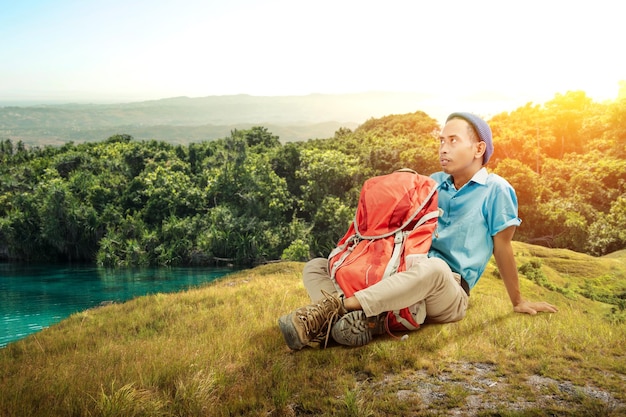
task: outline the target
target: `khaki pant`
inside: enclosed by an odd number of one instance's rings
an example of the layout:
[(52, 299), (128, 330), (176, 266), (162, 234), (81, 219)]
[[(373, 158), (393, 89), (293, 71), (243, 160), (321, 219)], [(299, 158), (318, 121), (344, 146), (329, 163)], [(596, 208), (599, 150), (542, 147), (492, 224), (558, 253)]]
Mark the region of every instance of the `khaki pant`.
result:
[[(460, 276), (452, 272), (449, 267), (443, 260), (436, 258), (426, 258), (415, 265), (407, 271), (397, 273), (365, 289), (358, 291), (354, 295), (359, 301), (367, 317), (375, 316), (383, 312), (398, 310), (420, 304), (425, 305), (425, 313), (428, 322), (441, 323), (452, 322), (460, 320), (465, 316), (469, 298), (460, 285)], [(328, 271), (328, 260), (324, 258), (316, 258), (306, 263), (303, 272), (303, 283), (313, 303), (323, 297), (321, 290), (331, 293), (337, 293), (337, 288)]]

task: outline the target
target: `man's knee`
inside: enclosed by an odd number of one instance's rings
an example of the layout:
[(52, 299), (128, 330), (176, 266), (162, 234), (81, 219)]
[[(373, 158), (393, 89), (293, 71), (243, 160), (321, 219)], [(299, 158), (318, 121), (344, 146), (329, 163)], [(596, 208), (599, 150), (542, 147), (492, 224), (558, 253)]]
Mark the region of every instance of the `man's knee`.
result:
[(454, 276), (448, 264), (443, 260), (439, 258), (431, 257), (433, 258), (428, 258), (420, 262), (421, 268), (425, 268), (420, 272), (429, 277), (430, 280), (439, 282), (444, 283)]
[(323, 291), (331, 294), (336, 292), (336, 289), (333, 281), (332, 281), (328, 272), (328, 263), (326, 258), (316, 258), (307, 262), (304, 267), (302, 279), (311, 301), (315, 302), (324, 297)]
[(449, 272), (447, 271), (451, 271), (449, 265), (443, 260), (439, 258), (435, 257), (429, 257), (431, 258), (427, 258), (427, 262), (430, 264), (431, 268), (435, 269), (443, 274)]
[(318, 278), (321, 276), (325, 276), (329, 277), (328, 268), (328, 260), (325, 258), (315, 258), (308, 261), (305, 265), (303, 269), (303, 280), (311, 279), (309, 278), (313, 277)]

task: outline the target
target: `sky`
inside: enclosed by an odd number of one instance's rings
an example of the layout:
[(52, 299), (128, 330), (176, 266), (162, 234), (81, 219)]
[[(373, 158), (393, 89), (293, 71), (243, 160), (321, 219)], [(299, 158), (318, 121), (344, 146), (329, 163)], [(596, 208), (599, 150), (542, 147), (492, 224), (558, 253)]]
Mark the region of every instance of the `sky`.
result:
[(109, 102), (139, 101), (181, 96), (197, 97), (239, 94), (267, 96), (352, 93), (378, 91), (406, 91), (430, 95), (434, 101), (454, 106), (461, 103), (478, 108), (482, 105), (517, 107), (531, 101), (542, 104), (559, 93), (581, 90), (596, 101), (614, 100), (626, 75), (624, 21), (621, 3), (613, 0), (472, 1), (418, 0), (320, 0), (307, 2), (292, 0), (19, 0), (0, 0), (0, 102), (14, 101)]

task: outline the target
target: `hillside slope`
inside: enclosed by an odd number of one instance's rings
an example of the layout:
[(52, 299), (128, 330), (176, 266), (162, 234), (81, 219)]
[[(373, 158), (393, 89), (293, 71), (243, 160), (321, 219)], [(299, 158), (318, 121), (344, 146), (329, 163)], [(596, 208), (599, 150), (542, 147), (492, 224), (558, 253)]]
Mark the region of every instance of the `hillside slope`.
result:
[[(512, 416), (617, 416), (626, 413), (626, 353), (623, 348), (626, 326), (611, 319), (613, 307), (575, 294), (550, 290), (522, 277), (522, 289), (527, 298), (546, 300), (559, 306), (559, 314), (530, 316), (513, 313), (503, 286), (491, 263), (481, 281), (472, 292), (468, 317), (459, 323), (425, 326), (403, 341), (386, 335), (359, 349), (332, 346), (324, 350), (288, 351), (276, 324), (277, 317), (308, 302), (301, 281), (302, 263), (276, 263), (236, 273), (204, 287), (175, 294), (158, 294), (78, 313), (52, 327), (0, 350), (0, 416), (147, 416), (306, 415), (361, 416), (507, 415)], [(582, 287), (596, 269), (624, 277), (626, 264), (624, 256), (594, 258), (517, 243), (515, 249), (520, 265), (541, 255), (544, 273), (560, 285)]]

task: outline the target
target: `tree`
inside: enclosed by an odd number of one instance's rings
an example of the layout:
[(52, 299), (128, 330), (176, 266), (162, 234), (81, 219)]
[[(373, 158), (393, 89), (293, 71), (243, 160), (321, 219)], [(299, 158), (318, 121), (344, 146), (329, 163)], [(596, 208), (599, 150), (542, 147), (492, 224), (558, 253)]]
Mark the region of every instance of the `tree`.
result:
[(546, 113), (550, 119), (550, 123), (553, 133), (557, 140), (554, 147), (548, 150), (549, 155), (553, 157), (560, 158), (569, 152), (575, 152), (579, 153), (584, 151), (585, 136), (583, 127), (584, 121), (593, 110), (593, 101), (582, 91), (570, 91), (565, 94), (556, 94), (555, 98), (545, 104)]
[(607, 151), (607, 153), (621, 159), (626, 159), (626, 146), (623, 145), (626, 143), (626, 82), (623, 82), (618, 99), (607, 106), (606, 129), (604, 133), (604, 138), (609, 144)]
[(286, 145), (276, 149), (271, 158), (271, 169), (280, 177), (286, 181), (288, 191), (295, 197), (298, 198), (301, 192), (301, 188), (304, 183), (303, 178), (298, 178), (297, 173), (301, 164), (301, 146), (294, 143), (288, 143)]
[(105, 140), (105, 143), (109, 144), (116, 143), (130, 143), (133, 139), (134, 138), (130, 135), (124, 134), (117, 134), (110, 137)]
[(512, 185), (516, 192), (518, 198), (519, 216), (522, 220), (522, 223), (518, 229), (516, 236), (517, 239), (529, 241), (529, 242), (538, 241), (545, 238), (544, 233), (544, 214), (537, 210), (537, 206), (541, 199), (544, 186), (540, 176), (529, 167), (523, 164), (519, 160), (513, 159), (505, 159), (498, 164), (493, 172), (505, 178)]
[(490, 160), (490, 165), (497, 165), (501, 160), (510, 159), (518, 160), (526, 166), (531, 167), (537, 174), (541, 173), (543, 159), (547, 156), (547, 150), (553, 148), (555, 140), (551, 128), (545, 115), (545, 111), (538, 105), (528, 104), (515, 110), (509, 114), (503, 113), (495, 116), (489, 122), (493, 134), (494, 146), (494, 152)]
[(610, 211), (607, 216), (601, 216), (589, 227), (589, 237), (585, 248), (591, 253), (595, 255), (604, 255), (626, 247), (626, 230), (624, 226), (626, 223), (626, 194), (619, 197), (612, 203)]
[(41, 224), (41, 238), (69, 261), (80, 261), (92, 259), (97, 249), (98, 241), (96, 232), (98, 227), (96, 211), (90, 206), (79, 202), (61, 179), (54, 179), (41, 185), (35, 193), (41, 202), (38, 212)]
[(150, 225), (159, 225), (166, 218), (170, 216), (187, 216), (196, 214), (200, 207), (199, 203), (202, 199), (200, 190), (194, 185), (190, 176), (182, 169), (174, 169), (174, 165), (180, 164), (183, 169), (184, 165), (174, 159), (165, 164), (154, 163), (149, 169), (144, 170), (138, 179), (141, 186), (137, 193), (141, 201), (141, 212), (146, 223)]
[(249, 148), (253, 148), (257, 147), (261, 148), (260, 150), (275, 148), (280, 146), (279, 137), (271, 134), (265, 127), (255, 126), (248, 130), (238, 130), (236, 129), (231, 132), (231, 137), (242, 137)]
[(32, 193), (17, 193), (11, 200), (9, 209), (0, 218), (0, 248), (5, 248), (8, 255), (9, 259), (25, 261), (32, 261), (53, 260), (55, 256), (53, 248), (42, 238), (41, 233), (42, 227), (38, 210), (39, 210), (40, 200)]
[(341, 199), (337, 197), (328, 195), (324, 197), (318, 210), (316, 210), (313, 220), (312, 232), (315, 238), (311, 245), (311, 250), (315, 256), (319, 256), (326, 257), (335, 246), (339, 240), (347, 231), (351, 221), (354, 219), (354, 215), (356, 208), (349, 206)]
[(133, 215), (128, 215), (108, 227), (106, 235), (101, 239), (99, 249), (96, 256), (97, 265), (111, 267), (147, 266), (156, 264), (155, 257), (155, 249), (159, 243), (155, 232), (150, 230), (138, 214)]
[(589, 225), (595, 218), (595, 212), (591, 206), (579, 196), (573, 195), (568, 197), (555, 197), (538, 205), (539, 212), (543, 214), (542, 228), (543, 232), (542, 241), (533, 241), (533, 243), (539, 243), (545, 246), (551, 246), (570, 249), (579, 252), (583, 252), (588, 238), (588, 229)]
[[(406, 166), (426, 175), (440, 169), (436, 156), (438, 123), (423, 112), (370, 119), (354, 130), (341, 128), (331, 137), (281, 145), (278, 138), (263, 127), (232, 131), (229, 137), (183, 146), (153, 140), (136, 142), (128, 135), (115, 135), (102, 142), (28, 148), (8, 139), (0, 141), (0, 257), (18, 260), (87, 260), (110, 266), (196, 264), (227, 261), (247, 265), (281, 258), (302, 260), (309, 256), (326, 256), (347, 229), (355, 211), (361, 185), (368, 178)], [(624, 198), (626, 191), (625, 94), (614, 102), (600, 105), (589, 100), (582, 92), (569, 92), (542, 106), (528, 104), (512, 112), (499, 114), (490, 121), (496, 146), (488, 168), (508, 179), (517, 191), (522, 224), (516, 237), (532, 242), (600, 254), (623, 248)]]
[(301, 166), (296, 175), (306, 181), (302, 188), (302, 194), (301, 207), (307, 220), (312, 220), (317, 210), (321, 207), (324, 200), (328, 197), (337, 197), (345, 200), (348, 205), (355, 207), (358, 196), (358, 190), (353, 189), (361, 186), (355, 180), (359, 170), (358, 159), (333, 150), (318, 151), (311, 149), (304, 149), (301, 154)]

